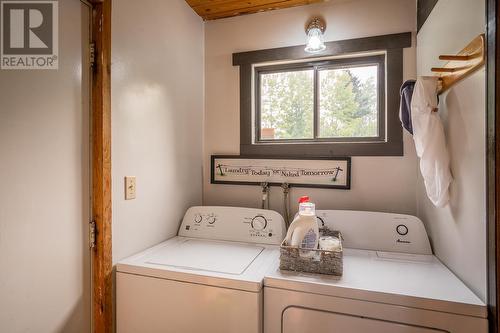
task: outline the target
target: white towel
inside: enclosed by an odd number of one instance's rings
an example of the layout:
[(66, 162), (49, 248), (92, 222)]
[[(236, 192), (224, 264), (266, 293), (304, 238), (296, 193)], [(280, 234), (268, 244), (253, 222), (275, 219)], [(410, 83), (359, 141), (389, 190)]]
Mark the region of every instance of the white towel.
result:
[(414, 89), (411, 105), (412, 110), (411, 114), (413, 130), (413, 136), (417, 154), (420, 159), (420, 170), (423, 177), (427, 194), (432, 203), (438, 207), (444, 207), (449, 201), (448, 187), (453, 179), (450, 170), (450, 162), (442, 122), (437, 112), (431, 112), (437, 107), (438, 77), (421, 77), (417, 79)]

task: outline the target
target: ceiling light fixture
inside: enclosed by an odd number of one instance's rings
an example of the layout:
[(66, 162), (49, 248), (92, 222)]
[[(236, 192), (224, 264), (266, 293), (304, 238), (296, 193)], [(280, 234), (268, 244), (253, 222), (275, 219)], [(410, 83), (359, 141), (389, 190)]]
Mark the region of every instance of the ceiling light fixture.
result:
[(307, 43), (305, 49), (306, 52), (311, 53), (318, 53), (326, 49), (323, 39), (323, 35), (326, 28), (325, 22), (319, 17), (314, 17), (309, 23), (306, 28), (307, 39)]

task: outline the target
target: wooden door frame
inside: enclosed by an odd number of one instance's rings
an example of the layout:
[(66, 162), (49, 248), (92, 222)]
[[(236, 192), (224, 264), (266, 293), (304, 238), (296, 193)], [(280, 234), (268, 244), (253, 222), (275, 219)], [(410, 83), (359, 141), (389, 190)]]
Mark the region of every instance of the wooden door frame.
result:
[(94, 45), (94, 57), (91, 88), (92, 139), (92, 220), (95, 225), (95, 245), (92, 249), (92, 314), (93, 332), (100, 333), (108, 333), (113, 331), (113, 303), (112, 292), (113, 288), (112, 265), (112, 254), (111, 169), (111, 0), (91, 0), (92, 8), (92, 41)]

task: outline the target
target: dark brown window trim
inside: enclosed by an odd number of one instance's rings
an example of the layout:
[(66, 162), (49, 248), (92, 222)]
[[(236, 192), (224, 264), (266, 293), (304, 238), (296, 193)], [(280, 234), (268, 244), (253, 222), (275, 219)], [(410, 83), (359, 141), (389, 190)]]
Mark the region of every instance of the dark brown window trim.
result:
[(418, 0), (417, 3), (417, 33), (418, 33), (431, 13), (438, 1), (439, 0)]
[[(296, 156), (317, 157), (340, 156), (403, 156), (402, 130), (399, 119), (399, 91), (403, 78), (403, 48), (411, 46), (411, 32), (404, 33), (338, 41), (325, 43), (327, 47), (321, 54), (312, 56), (304, 51), (302, 45), (282, 48), (237, 53), (233, 54), (233, 65), (240, 65), (240, 154), (248, 156), (274, 156), (289, 157)], [(386, 99), (387, 116), (386, 123), (386, 142), (316, 143), (289, 143), (253, 144), (252, 99), (253, 93), (252, 89), (253, 64), (271, 61), (300, 60), (310, 58), (325, 57), (358, 52), (375, 52), (378, 51), (386, 51), (386, 90), (387, 94)]]

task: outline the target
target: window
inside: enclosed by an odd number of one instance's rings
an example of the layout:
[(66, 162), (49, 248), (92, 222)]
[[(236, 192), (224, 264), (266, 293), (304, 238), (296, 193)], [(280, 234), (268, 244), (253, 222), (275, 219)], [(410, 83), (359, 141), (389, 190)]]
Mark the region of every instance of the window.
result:
[(383, 141), (385, 136), (384, 77), (384, 55), (377, 56), (279, 65), (261, 67), (255, 66), (256, 90), (255, 95), (255, 143), (304, 142), (344, 142), (367, 141)]
[(399, 118), (399, 90), (403, 81), (403, 49), (411, 46), (411, 32), (329, 42), (320, 57), (307, 54), (302, 45), (237, 53), (233, 53), (233, 65), (239, 66), (240, 80), (240, 155), (248, 157), (297, 158), (325, 158), (339, 156), (403, 156), (403, 133)]

